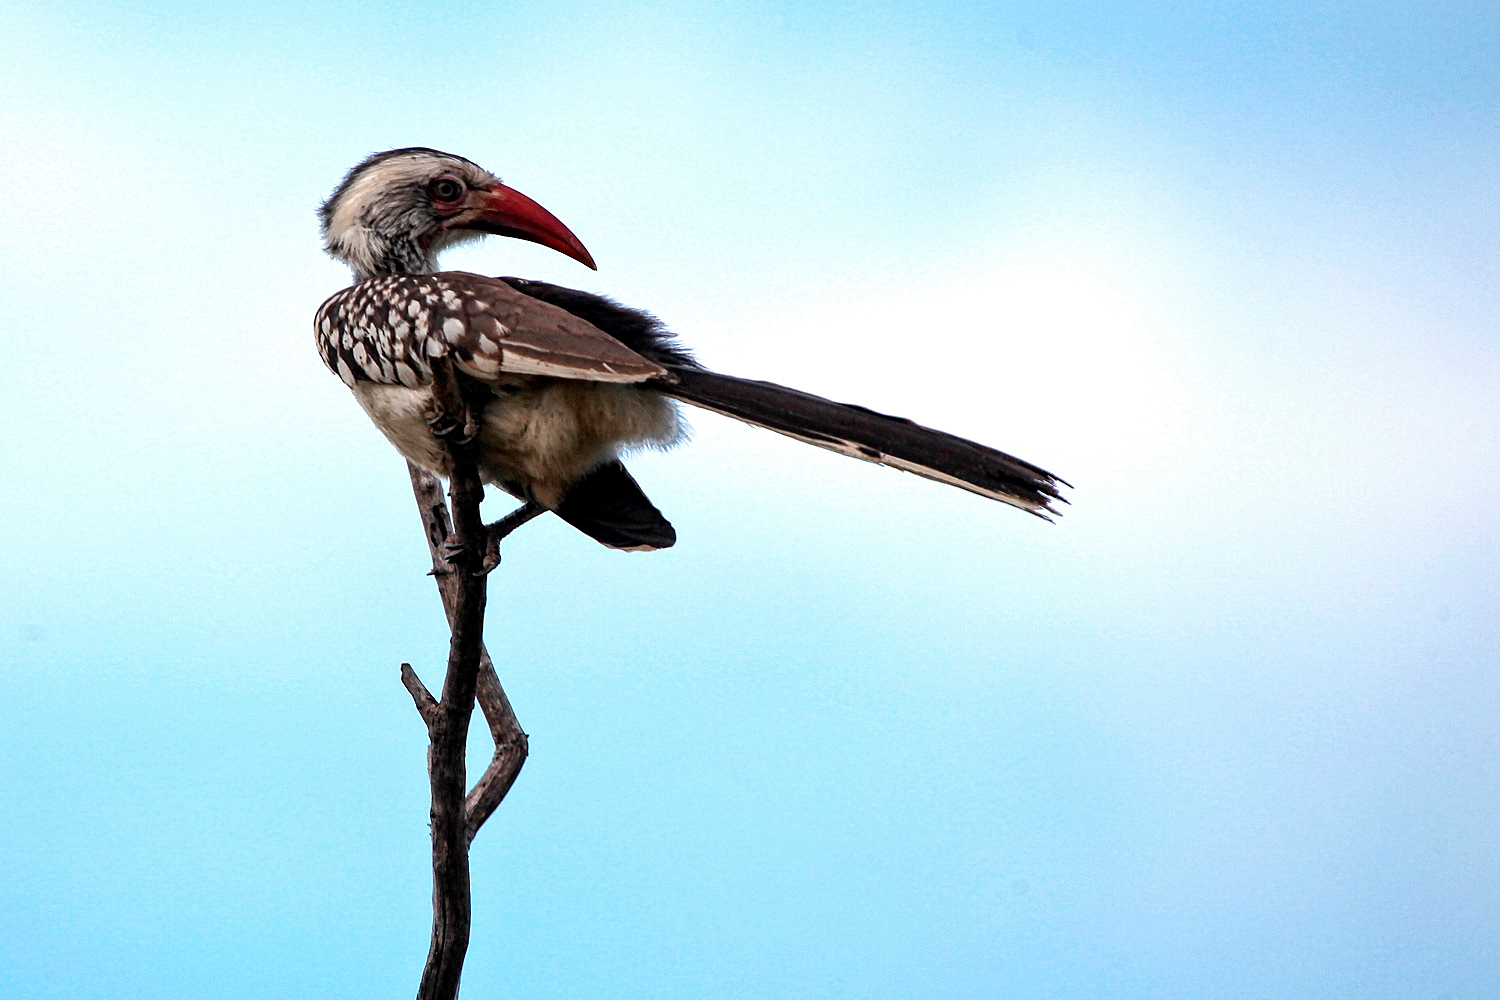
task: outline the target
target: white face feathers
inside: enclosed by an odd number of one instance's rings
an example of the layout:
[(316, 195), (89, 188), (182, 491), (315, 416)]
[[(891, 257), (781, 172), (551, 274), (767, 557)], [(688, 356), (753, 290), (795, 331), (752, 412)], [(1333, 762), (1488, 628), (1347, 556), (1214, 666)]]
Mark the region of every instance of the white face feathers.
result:
[(434, 207), (433, 191), (442, 178), (451, 177), (472, 189), (483, 189), (499, 183), (497, 178), (467, 159), (427, 148), (410, 148), (375, 154), (354, 167), (320, 209), (326, 252), (349, 265), (360, 280), (381, 273), (429, 273), (436, 270), (436, 256), (448, 247), (483, 235), (476, 231), (444, 228), (444, 217)]

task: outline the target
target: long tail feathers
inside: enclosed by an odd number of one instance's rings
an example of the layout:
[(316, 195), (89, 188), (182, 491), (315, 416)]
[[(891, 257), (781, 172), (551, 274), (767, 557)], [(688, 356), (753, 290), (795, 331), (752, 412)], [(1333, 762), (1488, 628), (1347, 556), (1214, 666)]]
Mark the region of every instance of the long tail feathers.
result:
[(1038, 467), (991, 448), (899, 418), (770, 383), (727, 376), (691, 366), (668, 365), (677, 383), (656, 385), (663, 394), (853, 457), (907, 471), (1013, 505), (1050, 521), (1053, 500), (1066, 503), (1058, 489), (1069, 484)]

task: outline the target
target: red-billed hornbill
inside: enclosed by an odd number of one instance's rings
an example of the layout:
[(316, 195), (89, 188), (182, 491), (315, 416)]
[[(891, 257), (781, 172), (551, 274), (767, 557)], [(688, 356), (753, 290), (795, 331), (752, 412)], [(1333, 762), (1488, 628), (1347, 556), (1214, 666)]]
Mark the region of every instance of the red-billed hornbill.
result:
[(606, 546), (631, 551), (672, 546), (676, 533), (620, 463), (620, 452), (643, 446), (668, 447), (682, 437), (677, 399), (826, 448), (963, 488), (1046, 517), (1063, 482), (1044, 470), (993, 449), (901, 419), (772, 384), (717, 374), (701, 367), (653, 317), (593, 294), (537, 281), (438, 271), (437, 256), (448, 247), (492, 233), (540, 243), (594, 269), (594, 261), (579, 240), (546, 210), (467, 159), (427, 148), (404, 148), (372, 155), (354, 167), (320, 209), (326, 251), (352, 267), (357, 283), (333, 295), (316, 313), (316, 337), (324, 362), (346, 383), (379, 429), (409, 461), (447, 477), (448, 453), (435, 431), (430, 359), (449, 355), (462, 378), (483, 390), (477, 454), (481, 477), (525, 502), (492, 531), (492, 542), (504, 531), (548, 509)]

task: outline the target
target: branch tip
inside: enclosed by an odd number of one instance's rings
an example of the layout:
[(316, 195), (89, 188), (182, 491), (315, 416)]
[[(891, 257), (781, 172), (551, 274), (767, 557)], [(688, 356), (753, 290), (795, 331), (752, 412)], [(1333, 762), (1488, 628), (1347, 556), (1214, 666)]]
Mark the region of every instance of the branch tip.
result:
[(440, 708), (437, 701), (423, 683), (409, 663), (402, 663), (400, 669), (401, 681), (410, 694), (416, 708), (429, 730), (435, 725), (438, 719)]

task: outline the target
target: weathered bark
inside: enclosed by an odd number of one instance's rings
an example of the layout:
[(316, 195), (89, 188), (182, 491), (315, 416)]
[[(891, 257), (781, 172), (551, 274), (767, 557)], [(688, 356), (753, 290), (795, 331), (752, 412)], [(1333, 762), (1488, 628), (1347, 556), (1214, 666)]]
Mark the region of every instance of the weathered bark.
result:
[[(527, 753), (527, 743), (483, 645), (486, 580), (483, 563), (490, 538), (479, 513), (482, 490), (471, 442), (477, 418), (463, 399), (457, 376), (446, 358), (433, 361), (436, 414), (451, 432), (445, 438), (453, 469), (450, 479), (451, 520), (435, 476), (410, 466), (412, 482), (450, 629), (449, 657), (441, 697), (435, 699), (408, 664), (402, 664), (401, 677), (429, 731), (434, 930), (417, 997), (421, 1000), (456, 1000), (470, 935), (471, 909), (469, 846), (475, 834), (511, 787)], [(471, 793), (466, 796), (465, 745), (477, 693), (497, 746), (494, 759)], [(457, 548), (450, 561), (442, 546), (450, 540)]]
[[(471, 843), (479, 828), (493, 812), (513, 784), (528, 754), (528, 737), (521, 728), (500, 682), (488, 652), (482, 646), (477, 691), (478, 703), (486, 719), (495, 748), (491, 763), (469, 793), (466, 803), (468, 819), (468, 837)], [(441, 546), (452, 534), (452, 525), (439, 481), (432, 473), (408, 463), (408, 470), (428, 544), (435, 579), (451, 626), (457, 599), (457, 583), (442, 554)], [(406, 679), (410, 670), (403, 669), (403, 682), (411, 689), (412, 683)], [(419, 711), (423, 711), (421, 701), (413, 691)], [(420, 686), (422, 682), (411, 673), (411, 680)]]

